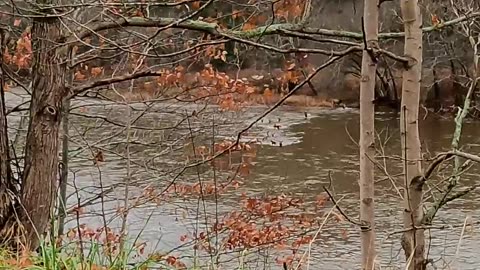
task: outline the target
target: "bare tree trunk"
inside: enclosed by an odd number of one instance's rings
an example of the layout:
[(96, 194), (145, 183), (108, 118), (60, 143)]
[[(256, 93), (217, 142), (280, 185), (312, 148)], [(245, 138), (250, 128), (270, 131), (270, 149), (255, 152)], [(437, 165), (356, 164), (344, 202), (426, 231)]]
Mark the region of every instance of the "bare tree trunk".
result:
[(364, 16), (365, 48), (363, 52), (362, 61), (360, 92), (360, 192), (360, 213), (361, 229), (362, 269), (367, 270), (373, 270), (375, 265), (374, 262), (376, 254), (375, 247), (374, 199), (374, 161), (375, 151), (374, 138), (375, 134), (374, 123), (374, 106), (376, 77), (377, 61), (374, 49), (378, 49), (378, 0), (365, 0), (364, 11)]
[[(58, 225), (58, 234), (59, 236), (64, 234), (65, 220), (67, 213), (66, 205), (67, 203), (67, 186), (68, 182), (69, 160), (68, 153), (69, 155), (69, 119), (70, 107), (71, 103), (70, 99), (66, 99), (63, 104), (62, 125), (62, 132), (63, 130), (62, 139), (61, 162), (62, 165), (60, 174), (59, 189), (59, 194)], [(69, 66), (74, 67), (74, 61), (75, 53), (72, 46), (68, 46), (68, 56)], [(73, 85), (74, 79), (73, 72), (69, 69), (66, 76), (69, 85)]]
[(4, 78), (3, 69), (4, 35), (3, 30), (0, 30), (0, 225), (4, 225), (12, 214), (14, 198), (11, 196), (16, 196), (17, 193), (13, 183), (13, 177), (10, 162), (10, 155), (8, 143), (7, 123), (4, 90)]
[(68, 166), (69, 161), (68, 157), (69, 141), (69, 118), (70, 100), (66, 100), (64, 103), (64, 109), (62, 119), (62, 129), (63, 133), (62, 138), (62, 146), (61, 157), (62, 155), (60, 178), (59, 199), (58, 222), (58, 235), (60, 236), (64, 234), (65, 218), (67, 214), (66, 203), (67, 205), (67, 194), (68, 172)]
[(422, 204), (423, 186), (421, 175), (421, 145), (419, 136), (418, 119), (422, 66), (422, 18), (418, 0), (401, 0), (401, 10), (404, 24), (405, 36), (405, 55), (411, 58), (411, 65), (403, 73), (403, 83), (400, 120), (401, 132), (402, 155), (404, 162), (405, 185), (404, 218), (404, 226), (408, 231), (403, 235), (402, 244), (406, 257), (408, 265), (408, 269), (413, 270), (425, 269), (426, 265), (424, 257), (425, 244), (424, 231), (415, 227), (421, 225), (423, 214)]
[[(32, 37), (34, 52), (32, 72), (33, 79), (32, 86), (32, 99), (30, 107), (30, 122), (27, 134), (25, 153), (25, 165), (22, 182), (22, 211), (21, 220), (25, 229), (25, 236), (26, 246), (32, 249), (37, 248), (39, 238), (45, 231), (49, 222), (56, 191), (58, 171), (59, 129), (61, 119), (63, 99), (66, 95), (65, 80), (65, 64), (61, 64), (62, 59), (59, 53), (61, 38), (61, 27), (60, 20), (56, 17), (43, 18), (38, 16), (33, 19)], [(36, 0), (39, 7), (45, 7), (43, 11), (53, 13), (52, 7), (58, 4), (56, 0)]]

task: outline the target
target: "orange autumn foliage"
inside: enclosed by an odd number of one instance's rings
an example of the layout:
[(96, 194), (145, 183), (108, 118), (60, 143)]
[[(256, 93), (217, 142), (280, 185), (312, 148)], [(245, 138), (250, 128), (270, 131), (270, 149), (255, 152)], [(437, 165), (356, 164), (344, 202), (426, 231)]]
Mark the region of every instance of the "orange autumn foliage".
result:
[(8, 48), (5, 48), (3, 55), (3, 61), (8, 65), (13, 65), (20, 69), (27, 69), (30, 67), (33, 55), (32, 52), (32, 47), (30, 30), (28, 27), (22, 34), (15, 44), (15, 50), (13, 56), (10, 52)]
[(433, 14), (431, 16), (431, 21), (433, 26), (438, 26), (441, 22), (440, 18), (437, 15)]
[(18, 270), (23, 269), (34, 266), (32, 259), (31, 260), (32, 256), (30, 253), (24, 251), (17, 257), (12, 257), (0, 262), (0, 268), (4, 267), (8, 267), (6, 269)]

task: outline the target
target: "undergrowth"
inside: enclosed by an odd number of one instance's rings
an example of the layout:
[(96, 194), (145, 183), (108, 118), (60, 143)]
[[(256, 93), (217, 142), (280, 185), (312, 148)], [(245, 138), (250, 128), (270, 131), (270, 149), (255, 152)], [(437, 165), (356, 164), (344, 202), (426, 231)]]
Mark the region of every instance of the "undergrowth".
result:
[(23, 270), (121, 270), (128, 269), (135, 270), (158, 269), (179, 269), (178, 265), (175, 265), (171, 257), (165, 257), (160, 254), (152, 254), (142, 258), (142, 249), (133, 245), (125, 245), (125, 250), (110, 253), (106, 253), (106, 247), (103, 243), (93, 240), (80, 244), (76, 241), (63, 244), (54, 244), (50, 241), (43, 241), (36, 252), (12, 252), (5, 248), (0, 248), (0, 269)]

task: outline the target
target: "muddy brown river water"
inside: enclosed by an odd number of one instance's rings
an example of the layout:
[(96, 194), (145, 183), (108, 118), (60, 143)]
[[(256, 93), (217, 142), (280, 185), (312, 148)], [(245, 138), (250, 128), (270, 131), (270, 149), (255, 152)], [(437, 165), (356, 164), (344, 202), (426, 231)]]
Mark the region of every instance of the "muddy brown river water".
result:
[[(119, 124), (128, 120), (128, 111), (125, 106), (115, 106), (90, 100), (82, 100), (73, 102), (74, 112), (90, 117), (72, 116), (71, 169), (70, 180), (75, 179), (75, 186), (69, 184), (69, 205), (77, 203), (76, 193), (84, 201), (96, 196), (102, 186), (113, 190), (105, 196), (103, 204), (98, 200), (86, 208), (86, 215), (79, 221), (93, 227), (103, 226), (102, 212), (113, 227), (120, 225), (116, 209), (123, 204), (124, 184), (128, 180), (130, 196), (139, 195), (147, 185), (162, 190), (167, 182), (176, 177), (183, 166), (185, 145), (191, 135), (208, 141), (215, 129), (215, 139), (233, 138), (238, 131), (267, 108), (251, 107), (242, 112), (219, 113), (215, 107), (210, 112), (186, 122), (180, 121), (186, 113), (202, 110), (202, 105), (158, 104), (151, 107), (141, 104), (133, 105), (132, 117), (143, 115), (133, 125), (141, 128), (131, 134), (131, 177), (127, 180), (127, 164), (125, 160), (125, 134)], [(253, 196), (284, 193), (312, 201), (323, 192), (323, 186), (331, 185), (338, 197), (343, 196), (340, 205), (355, 218), (358, 211), (358, 149), (355, 142), (358, 138), (358, 111), (350, 109), (310, 109), (306, 110), (284, 107), (277, 110), (255, 125), (244, 139), (255, 139), (257, 152), (249, 172), (239, 190)], [(376, 203), (378, 250), (378, 260), (383, 269), (404, 269), (398, 233), (386, 238), (390, 233), (402, 228), (400, 199), (392, 183), (400, 186), (403, 180), (401, 176), (401, 163), (398, 159), (400, 148), (398, 116), (391, 111), (376, 114), (376, 122), (378, 155), (389, 157), (378, 161), (387, 168), (392, 179), (387, 179), (384, 170), (377, 169)], [(429, 257), (433, 259), (436, 269), (480, 269), (480, 237), (479, 233), (480, 211), (479, 190), (451, 203), (438, 214), (435, 225), (448, 227), (443, 230), (432, 230), (428, 237), (430, 244)], [(176, 199), (164, 204), (145, 204), (131, 211), (128, 220), (129, 235), (148, 242), (148, 249), (166, 251), (181, 245), (180, 236), (193, 232), (199, 218), (197, 201), (193, 199)], [(341, 224), (326, 226), (312, 246), (309, 269), (357, 269), (360, 257), (359, 230), (345, 222)], [(449, 149), (454, 126), (452, 120), (431, 114), (420, 122), (422, 143), (427, 158)], [(480, 153), (480, 122), (466, 122), (461, 143), (464, 150), (476, 154)], [(216, 205), (212, 200), (205, 202), (205, 211), (225, 212), (238, 207), (238, 196), (227, 192)], [(480, 164), (472, 168), (460, 178), (463, 187), (479, 184)], [(248, 266), (253, 269), (282, 269), (272, 260), (268, 260), (263, 257)], [(104, 151), (105, 161), (98, 168), (92, 164), (91, 153), (100, 150)], [(189, 169), (177, 179), (184, 181), (194, 181), (198, 175), (196, 170)], [(208, 168), (202, 168), (201, 177), (206, 179), (212, 176)], [(11, 125), (17, 125), (19, 118), (17, 114), (11, 117)], [(347, 229), (346, 237), (339, 234), (339, 228)], [(191, 248), (186, 247), (183, 254), (194, 254)], [(19, 97), (8, 96), (13, 105)], [(76, 220), (72, 217), (68, 226), (75, 226)], [(102, 118), (109, 119), (117, 124), (106, 123)], [(448, 177), (448, 168), (441, 174)], [(223, 269), (232, 269), (236, 262)], [(173, 124), (178, 124), (175, 129), (169, 129)], [(429, 188), (435, 189), (436, 180)], [(463, 223), (472, 224), (462, 228)]]

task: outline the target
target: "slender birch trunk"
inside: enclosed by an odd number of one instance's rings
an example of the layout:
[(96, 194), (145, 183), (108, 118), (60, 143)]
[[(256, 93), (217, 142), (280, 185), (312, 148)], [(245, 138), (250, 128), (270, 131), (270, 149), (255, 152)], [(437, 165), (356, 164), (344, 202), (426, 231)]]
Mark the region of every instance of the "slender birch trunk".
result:
[(404, 51), (406, 56), (411, 58), (411, 65), (403, 71), (403, 82), (400, 123), (402, 152), (404, 163), (405, 191), (404, 202), (404, 227), (409, 230), (403, 235), (402, 244), (406, 257), (408, 268), (410, 270), (418, 270), (425, 269), (426, 265), (424, 257), (425, 243), (424, 230), (416, 229), (421, 223), (423, 215), (422, 202), (423, 188), (421, 165), (421, 145), (419, 136), (418, 119), (422, 66), (422, 18), (418, 0), (401, 0), (401, 11), (404, 23), (405, 37), (405, 46)]
[(362, 269), (367, 270), (373, 270), (375, 265), (374, 262), (376, 254), (375, 247), (374, 201), (374, 157), (375, 153), (374, 136), (374, 99), (377, 62), (375, 51), (378, 47), (378, 18), (379, 0), (365, 0), (364, 9), (364, 24), (366, 47), (363, 52), (362, 61), (360, 92), (360, 192), (360, 204), (361, 236), (362, 262)]

